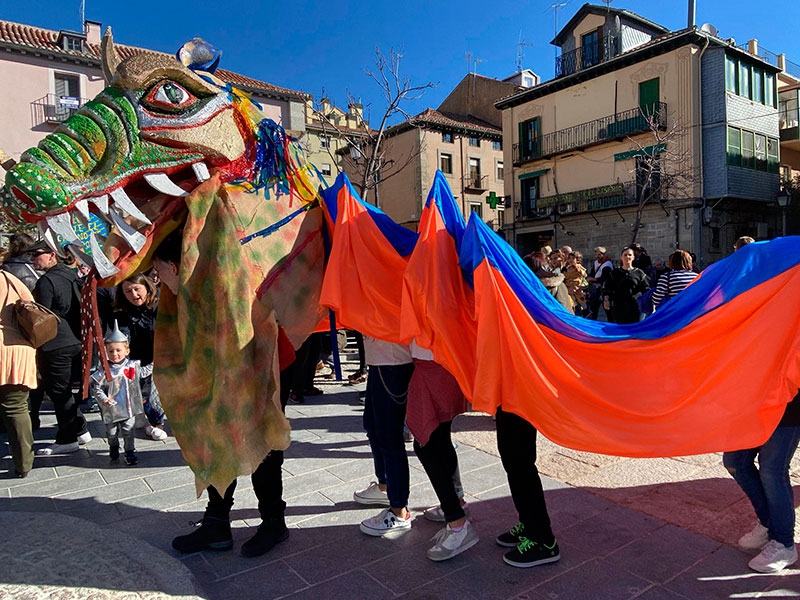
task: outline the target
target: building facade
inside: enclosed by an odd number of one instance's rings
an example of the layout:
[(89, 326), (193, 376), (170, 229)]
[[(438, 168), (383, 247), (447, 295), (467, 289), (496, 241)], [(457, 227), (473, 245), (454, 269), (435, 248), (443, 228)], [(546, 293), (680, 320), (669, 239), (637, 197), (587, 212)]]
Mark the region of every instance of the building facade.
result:
[[(437, 109), (428, 109), (408, 120), (386, 130), (386, 167), (377, 186), (377, 205), (395, 221), (415, 230), (437, 169), (445, 175), (465, 218), (475, 211), (493, 230), (502, 231), (506, 222), (504, 192), (505, 169), (501, 113), (493, 105), (494, 100), (521, 90), (524, 83), (534, 85), (539, 77), (530, 71), (525, 71), (502, 81), (470, 73), (454, 88)], [(374, 193), (368, 199), (375, 201)]]
[(596, 245), (606, 246), (614, 256), (633, 240), (645, 246), (653, 257), (666, 257), (678, 247), (696, 254), (701, 267), (730, 254), (734, 240), (742, 234), (764, 239), (780, 233), (776, 198), (780, 190), (780, 134), (778, 114), (778, 67), (718, 36), (711, 26), (671, 31), (629, 11), (584, 4), (552, 42), (562, 50), (556, 61), (556, 78), (499, 101), (494, 105), (502, 110), (505, 146), (505, 194), (512, 197), (513, 215), (506, 224), (506, 238), (523, 254), (547, 245), (568, 244), (589, 252)]
[[(101, 67), (101, 23), (86, 21), (82, 32), (56, 31), (0, 20), (0, 81), (15, 83), (0, 86), (0, 149), (5, 155), (0, 162), (19, 160), (22, 152), (36, 145), (44, 137), (52, 132), (81, 106), (105, 88)], [(302, 136), (306, 129), (306, 104), (312, 99), (309, 95), (283, 88), (219, 68), (215, 74), (225, 81), (250, 94), (263, 108), (266, 115), (294, 134)], [(121, 58), (154, 51), (115, 43), (115, 47)], [(0, 178), (4, 178), (4, 172), (0, 167)]]

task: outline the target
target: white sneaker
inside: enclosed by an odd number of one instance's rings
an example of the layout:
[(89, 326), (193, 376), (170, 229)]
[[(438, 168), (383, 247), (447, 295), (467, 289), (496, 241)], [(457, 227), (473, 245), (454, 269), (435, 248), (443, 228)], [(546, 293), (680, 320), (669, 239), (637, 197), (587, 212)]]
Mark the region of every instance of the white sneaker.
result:
[(152, 439), (158, 441), (162, 441), (168, 439), (168, 434), (162, 428), (153, 426), (149, 424), (145, 428), (146, 434)]
[(738, 544), (741, 548), (751, 550), (758, 550), (764, 547), (769, 541), (769, 535), (768, 528), (765, 527), (758, 521), (753, 530), (745, 534), (738, 540)]
[(377, 515), (363, 521), (360, 526), (361, 531), (367, 535), (379, 537), (386, 535), (391, 535), (403, 533), (411, 529), (411, 520), (410, 513), (405, 520), (396, 516), (391, 510), (391, 508), (386, 508)]
[[(439, 505), (428, 508), (423, 513), (425, 518), (431, 521), (438, 522), (446, 522), (443, 510), (440, 505)], [(470, 512), (467, 504), (461, 506), (464, 511), (467, 518), (469, 518)]]
[(449, 524), (434, 537), (435, 544), (427, 551), (428, 558), (434, 561), (441, 561), (449, 559), (465, 551), (475, 545), (479, 540), (478, 536), (470, 522), (467, 520), (459, 531), (453, 531)]
[(85, 445), (92, 441), (92, 437), (90, 433), (87, 431), (86, 433), (82, 434), (77, 437), (77, 441), (79, 445)]
[(781, 543), (774, 540), (769, 540), (760, 553), (749, 562), (749, 567), (755, 571), (762, 573), (776, 573), (797, 562), (798, 556), (794, 543), (789, 549)]
[(77, 452), (79, 449), (79, 444), (77, 441), (69, 444), (53, 444), (44, 448), (41, 448), (36, 451), (36, 455), (43, 456), (47, 456), (59, 454), (64, 454)]
[(390, 504), (388, 497), (387, 492), (381, 490), (378, 483), (373, 480), (366, 489), (354, 492), (353, 498), (356, 503), (367, 505), (384, 506), (388, 507)]

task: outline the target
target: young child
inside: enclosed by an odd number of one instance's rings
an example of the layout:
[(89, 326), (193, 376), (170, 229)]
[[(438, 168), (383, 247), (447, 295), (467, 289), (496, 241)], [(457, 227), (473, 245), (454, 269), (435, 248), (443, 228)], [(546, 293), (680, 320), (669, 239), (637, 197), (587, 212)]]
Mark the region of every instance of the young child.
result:
[(106, 335), (104, 341), (112, 379), (107, 379), (102, 368), (97, 370), (91, 377), (91, 388), (93, 397), (100, 407), (107, 434), (110, 449), (109, 454), (111, 461), (115, 462), (119, 457), (119, 433), (121, 429), (124, 440), (124, 461), (129, 467), (138, 463), (134, 445), (134, 438), (136, 415), (144, 413), (140, 381), (141, 376), (147, 376), (152, 367), (143, 368), (138, 360), (131, 360), (127, 357), (130, 353), (128, 338), (119, 329), (116, 320), (113, 329)]

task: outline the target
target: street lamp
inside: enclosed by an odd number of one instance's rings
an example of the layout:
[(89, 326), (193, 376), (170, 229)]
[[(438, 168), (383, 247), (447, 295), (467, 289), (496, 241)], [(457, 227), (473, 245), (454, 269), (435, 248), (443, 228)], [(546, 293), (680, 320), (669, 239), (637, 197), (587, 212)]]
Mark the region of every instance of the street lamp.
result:
[(553, 206), (550, 213), (548, 215), (549, 220), (553, 225), (553, 248), (556, 249), (558, 248), (557, 233), (557, 226), (560, 220), (560, 214), (558, 210), (558, 206)]
[(787, 210), (791, 197), (790, 193), (784, 189), (777, 195), (776, 200), (781, 210), (782, 216), (782, 236), (786, 236), (786, 224)]

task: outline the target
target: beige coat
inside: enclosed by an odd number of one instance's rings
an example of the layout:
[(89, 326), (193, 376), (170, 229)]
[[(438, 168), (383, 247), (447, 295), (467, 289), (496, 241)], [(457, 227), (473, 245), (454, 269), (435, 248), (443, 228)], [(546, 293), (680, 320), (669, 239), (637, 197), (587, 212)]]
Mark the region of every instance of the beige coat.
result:
[(0, 385), (24, 385), (30, 389), (37, 388), (36, 352), (21, 333), (17, 325), (13, 310), (13, 306), (18, 299), (33, 300), (31, 293), (21, 281), (9, 273), (0, 270), (0, 300), (2, 304), (0, 310)]

